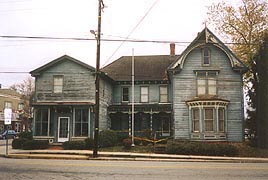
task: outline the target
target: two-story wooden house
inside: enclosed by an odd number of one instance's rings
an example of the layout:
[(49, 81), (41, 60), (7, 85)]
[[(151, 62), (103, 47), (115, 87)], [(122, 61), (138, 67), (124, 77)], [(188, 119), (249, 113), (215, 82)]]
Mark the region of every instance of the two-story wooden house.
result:
[[(167, 69), (169, 66), (178, 56), (172, 55), (140, 56), (124, 56), (115, 61), (102, 69), (101, 70), (114, 80), (112, 98), (112, 102), (108, 109), (109, 116), (111, 121), (111, 129), (121, 131), (129, 132), (132, 128), (132, 94), (134, 94), (134, 130), (136, 135), (142, 134), (142, 131), (149, 130), (158, 136), (172, 136), (173, 119), (172, 112), (172, 88), (170, 80), (167, 73)], [(134, 76), (134, 89), (132, 86), (132, 76)], [(134, 64), (134, 73), (132, 73), (132, 64)], [(171, 45), (175, 47), (175, 44)], [(132, 93), (133, 89), (135, 93)]]
[[(34, 122), (33, 131), (35, 139), (48, 139), (52, 142), (61, 142), (89, 137), (93, 135), (94, 119), (95, 89), (95, 68), (88, 65), (69, 56), (65, 55), (52, 61), (30, 72), (30, 73), (35, 79), (35, 92), (34, 99), (32, 104), (34, 108)], [(109, 102), (111, 90), (109, 84), (109, 80), (106, 80), (104, 84), (101, 79), (101, 84), (102, 92), (100, 93), (101, 101), (100, 100), (101, 106), (100, 127), (103, 129), (107, 128), (107, 102)]]
[[(170, 55), (140, 56), (124, 56), (101, 69), (100, 96), (100, 130), (111, 129), (132, 134), (132, 112), (134, 112), (134, 126), (135, 136), (139, 136), (143, 130), (150, 130), (158, 137), (172, 137), (176, 139), (205, 141), (209, 140), (238, 142), (243, 140), (244, 105), (243, 98), (243, 84), (242, 75), (248, 69), (209, 29), (205, 28), (180, 55), (175, 55), (175, 44), (170, 44)], [(31, 72), (36, 79), (35, 99), (33, 105), (35, 109), (34, 124), (34, 132), (35, 138), (43, 138), (58, 142), (83, 138), (93, 136), (95, 95), (95, 69), (88, 65), (68, 56), (63, 56)], [(131, 86), (134, 81), (134, 88)], [(132, 104), (135, 105), (132, 111)]]

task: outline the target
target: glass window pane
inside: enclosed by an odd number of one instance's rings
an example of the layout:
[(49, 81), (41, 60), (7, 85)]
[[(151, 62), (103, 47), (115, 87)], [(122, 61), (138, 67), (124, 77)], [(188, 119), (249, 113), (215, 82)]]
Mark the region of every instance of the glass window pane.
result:
[(220, 132), (224, 132), (224, 109), (222, 108), (221, 107), (218, 111), (219, 125), (219, 130)]
[(63, 87), (63, 77), (61, 76), (55, 76), (53, 77), (54, 79), (54, 93), (62, 93)]
[(199, 121), (200, 121), (199, 114), (199, 109), (193, 109), (192, 114), (193, 118), (192, 116), (192, 120), (193, 126), (192, 124), (193, 128), (193, 132), (199, 132), (199, 126), (200, 128)]
[(76, 109), (75, 112), (75, 133), (74, 131), (75, 136), (88, 136), (88, 109)]
[(214, 120), (213, 113), (213, 109), (204, 109), (204, 119), (205, 127), (205, 131), (209, 131), (210, 132), (214, 130)]
[(125, 87), (122, 89), (123, 93), (123, 98), (122, 96), (123, 101), (129, 101), (129, 88), (127, 87)]
[(141, 102), (148, 102), (148, 98), (149, 100), (148, 95), (148, 87), (141, 87)]
[(216, 84), (216, 80), (214, 79), (208, 79), (208, 94), (211, 95), (216, 95), (217, 93)]
[(198, 79), (197, 82), (197, 87), (198, 85), (197, 89), (198, 87), (197, 91), (198, 95), (202, 95), (206, 94), (206, 80), (204, 79)]
[(209, 65), (210, 63), (210, 53), (208, 48), (204, 48), (203, 53), (203, 65)]
[(162, 86), (161, 88), (160, 86), (160, 102), (168, 102), (168, 96), (167, 87), (166, 86)]

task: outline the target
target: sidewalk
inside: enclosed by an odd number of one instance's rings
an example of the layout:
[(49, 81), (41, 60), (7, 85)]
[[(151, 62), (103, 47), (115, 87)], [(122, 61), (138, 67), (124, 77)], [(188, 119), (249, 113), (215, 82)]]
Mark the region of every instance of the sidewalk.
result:
[(93, 151), (89, 150), (17, 150), (10, 147), (8, 155), (7, 157), (6, 154), (5, 147), (1, 146), (0, 149), (0, 156), (10, 158), (20, 158), (27, 159), (25, 158), (34, 159), (54, 159), (77, 160), (121, 160), (132, 161), (130, 160), (137, 161), (158, 161), (181, 162), (218, 162), (253, 163), (268, 163), (268, 158), (263, 158), (241, 157), (227, 157), (205, 156), (178, 155), (161, 154), (145, 153), (120, 152), (98, 152), (98, 158), (92, 158)]

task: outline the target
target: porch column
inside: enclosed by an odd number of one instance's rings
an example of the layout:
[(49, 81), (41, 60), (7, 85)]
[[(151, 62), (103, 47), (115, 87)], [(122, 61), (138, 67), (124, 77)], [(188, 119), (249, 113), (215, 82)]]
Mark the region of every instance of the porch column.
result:
[(151, 107), (150, 118), (150, 129), (152, 133), (153, 130), (153, 111)]
[(129, 138), (131, 135), (132, 125), (132, 121), (131, 117), (132, 115), (130, 109), (129, 110), (128, 114), (129, 116), (129, 124), (128, 122), (129, 126)]

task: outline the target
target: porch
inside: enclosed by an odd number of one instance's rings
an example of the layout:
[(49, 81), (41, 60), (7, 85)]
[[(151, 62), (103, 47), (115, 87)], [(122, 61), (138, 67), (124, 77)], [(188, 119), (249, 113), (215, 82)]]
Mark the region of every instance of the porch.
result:
[[(157, 138), (169, 137), (173, 135), (172, 130), (173, 125), (172, 122), (172, 117), (171, 113), (172, 111), (171, 104), (135, 104), (134, 109), (134, 137), (149, 136), (153, 136)], [(127, 134), (131, 137), (132, 131), (132, 108), (131, 103), (127, 105), (113, 105), (109, 106), (108, 110), (111, 123), (111, 129), (120, 132)]]

